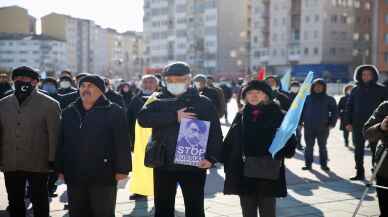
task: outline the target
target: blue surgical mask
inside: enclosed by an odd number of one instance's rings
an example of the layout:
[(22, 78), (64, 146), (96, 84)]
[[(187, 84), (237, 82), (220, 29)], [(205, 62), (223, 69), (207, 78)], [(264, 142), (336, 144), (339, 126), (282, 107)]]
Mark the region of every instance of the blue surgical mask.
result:
[(166, 82), (166, 87), (168, 91), (169, 92), (174, 95), (177, 96), (178, 96), (186, 92), (188, 88), (186, 83), (170, 83)]
[(50, 94), (55, 94), (57, 91), (57, 89), (55, 85), (50, 83), (45, 83), (47, 84), (43, 84), (42, 89), (46, 91)]

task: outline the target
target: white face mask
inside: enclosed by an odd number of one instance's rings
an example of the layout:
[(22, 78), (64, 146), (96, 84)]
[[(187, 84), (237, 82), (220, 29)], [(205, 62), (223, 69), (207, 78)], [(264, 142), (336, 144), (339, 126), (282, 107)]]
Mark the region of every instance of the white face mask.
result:
[(70, 87), (71, 87), (71, 82), (67, 81), (61, 81), (60, 83), (60, 87), (64, 89), (66, 89)]
[(290, 90), (290, 92), (294, 93), (298, 93), (299, 89), (299, 87), (291, 87)]
[(197, 89), (201, 89), (201, 82), (194, 82), (194, 84)]
[(168, 91), (169, 92), (174, 95), (177, 96), (182, 94), (186, 92), (187, 90), (187, 85), (184, 83), (167, 83), (166, 81), (166, 87)]
[(144, 95), (149, 96), (153, 93), (153, 91), (145, 89), (143, 89), (142, 92)]
[(275, 86), (270, 88), (274, 91), (276, 91), (280, 88)]

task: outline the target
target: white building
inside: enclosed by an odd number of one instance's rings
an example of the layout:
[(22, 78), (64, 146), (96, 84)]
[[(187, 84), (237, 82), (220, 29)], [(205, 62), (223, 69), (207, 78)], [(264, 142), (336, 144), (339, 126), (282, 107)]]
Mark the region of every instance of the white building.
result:
[(68, 68), (77, 73), (87, 72), (101, 74), (107, 69), (108, 61), (106, 57), (108, 46), (104, 42), (107, 36), (105, 30), (95, 24), (93, 21), (71, 17), (71, 16), (54, 13), (42, 17), (42, 34), (58, 38), (66, 41)]
[(0, 67), (10, 69), (24, 65), (44, 71), (56, 71), (64, 69), (67, 65), (66, 60), (66, 45), (65, 41), (46, 36), (30, 34), (6, 33), (0, 33)]
[[(267, 66), (274, 74), (283, 73), (288, 69), (301, 66), (306, 66), (304, 69), (316, 67), (315, 70), (320, 70), (320, 75), (326, 71), (344, 71), (345, 67), (351, 69), (354, 65), (361, 64), (359, 53), (363, 55), (362, 62), (367, 63), (369, 59), (371, 25), (371, 0), (276, 0), (262, 0), (258, 1), (253, 1), (252, 12), (252, 45), (251, 68), (256, 69), (260, 67)], [(270, 32), (268, 29), (265, 24), (268, 16), (270, 21)], [(297, 70), (304, 70), (302, 67)], [(267, 39), (270, 43), (265, 43)], [(269, 35), (265, 34), (269, 31)]]
[(194, 72), (209, 73), (219, 72), (224, 73), (235, 73), (242, 69), (242, 61), (247, 59), (247, 52), (246, 48), (247, 38), (249, 34), (248, 29), (248, 0), (237, 1), (233, 0), (178, 0), (174, 1), (164, 0), (144, 0), (144, 32), (145, 54), (145, 66), (152, 68), (160, 68), (172, 61), (185, 61), (192, 65)]

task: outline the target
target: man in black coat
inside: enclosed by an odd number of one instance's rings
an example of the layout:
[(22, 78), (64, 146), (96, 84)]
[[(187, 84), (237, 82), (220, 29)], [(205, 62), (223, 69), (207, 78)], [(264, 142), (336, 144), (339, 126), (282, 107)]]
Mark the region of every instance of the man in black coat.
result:
[[(163, 165), (154, 169), (155, 213), (154, 217), (173, 217), (175, 212), (174, 208), (175, 204), (176, 187), (178, 182), (183, 192), (185, 203), (185, 212), (187, 217), (204, 217), (204, 189), (206, 178), (206, 170), (219, 160), (221, 152), (222, 134), (219, 120), (214, 106), (208, 98), (199, 95), (196, 89), (190, 88), (191, 81), (190, 77), (190, 68), (186, 63), (179, 62), (168, 65), (163, 69), (163, 73), (166, 85), (155, 101), (145, 106), (138, 115), (138, 120), (140, 125), (153, 130), (150, 144), (162, 145), (165, 150), (163, 156), (165, 160)], [(205, 158), (199, 162), (199, 167), (180, 165), (174, 163), (175, 155), (180, 123), (183, 118), (204, 120), (210, 122), (210, 126), (206, 153)]]
[(222, 104), (223, 100), (224, 100), (222, 95), (218, 93), (216, 89), (207, 86), (207, 78), (206, 76), (202, 74), (197, 74), (193, 79), (195, 89), (196, 88), (200, 95), (202, 95), (210, 99), (216, 109), (219, 118), (223, 116), (224, 110), (224, 105)]
[(59, 85), (58, 94), (64, 95), (67, 94), (78, 91), (77, 90), (77, 89), (73, 87), (74, 83), (73, 77), (71, 77), (67, 74), (63, 74), (60, 78), (59, 81)]
[(104, 95), (105, 87), (103, 79), (95, 75), (90, 75), (83, 78), (80, 82), (80, 92), (81, 98), (66, 108), (63, 113), (56, 162), (57, 171), (61, 179), (64, 179), (67, 185), (69, 201), (69, 212), (71, 217), (81, 217), (114, 216), (117, 190), (117, 182), (126, 178), (131, 169), (131, 164), (130, 145), (128, 137), (129, 128), (125, 112), (122, 108), (106, 99)]
[(337, 121), (338, 115), (337, 105), (335, 99), (332, 97), (327, 95), (327, 86), (323, 79), (316, 79), (313, 83), (311, 87), (311, 94), (307, 98), (303, 109), (302, 118), (302, 122), (304, 126), (304, 133), (306, 145), (305, 154), (305, 167), (303, 167), (303, 170), (311, 170), (312, 168), (315, 140), (318, 141), (321, 169), (325, 171), (330, 171), (329, 167), (327, 166), (328, 160), (327, 144), (327, 140), (329, 136), (330, 130), (335, 127)]
[[(374, 65), (362, 65), (355, 69), (354, 78), (356, 84), (351, 93), (347, 102), (344, 120), (347, 131), (352, 131), (353, 143), (355, 147), (355, 158), (357, 174), (350, 180), (365, 180), (364, 161), (365, 140), (362, 131), (364, 125), (378, 105), (388, 98), (388, 93), (385, 87), (377, 83), (379, 76), (379, 71)], [(373, 141), (370, 145), (373, 153), (374, 153), (376, 145)]]
[(346, 108), (347, 101), (349, 100), (349, 97), (352, 90), (353, 86), (352, 84), (349, 84), (345, 86), (343, 92), (344, 96), (341, 97), (339, 102), (338, 104), (338, 108), (340, 120), (341, 121), (340, 126), (340, 130), (343, 131), (343, 139), (344, 137), (345, 146), (348, 147), (349, 145), (349, 136), (350, 132), (347, 130), (346, 129), (344, 121)]

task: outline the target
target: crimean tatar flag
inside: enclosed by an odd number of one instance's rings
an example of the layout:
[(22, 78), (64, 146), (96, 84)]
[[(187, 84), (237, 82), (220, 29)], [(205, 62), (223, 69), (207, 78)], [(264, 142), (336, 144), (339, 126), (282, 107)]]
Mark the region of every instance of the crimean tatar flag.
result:
[(273, 141), (269, 149), (269, 151), (273, 157), (284, 147), (293, 134), (295, 134), (299, 123), (306, 98), (310, 93), (311, 85), (314, 77), (314, 73), (310, 71), (305, 80), (293, 102), (290, 108), (284, 118), (279, 129), (278, 129), (276, 133)]

